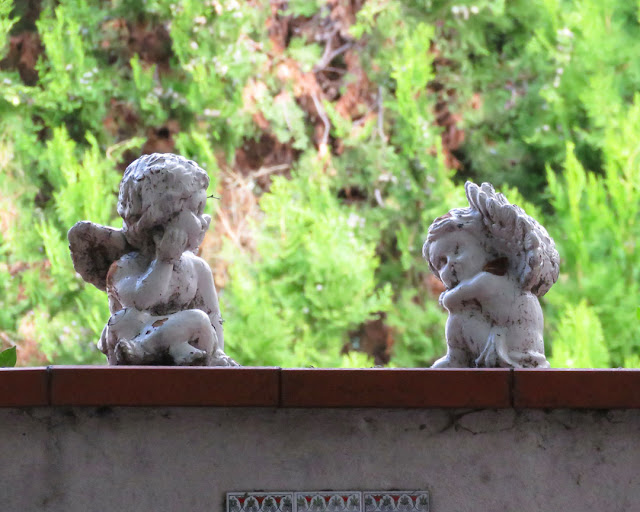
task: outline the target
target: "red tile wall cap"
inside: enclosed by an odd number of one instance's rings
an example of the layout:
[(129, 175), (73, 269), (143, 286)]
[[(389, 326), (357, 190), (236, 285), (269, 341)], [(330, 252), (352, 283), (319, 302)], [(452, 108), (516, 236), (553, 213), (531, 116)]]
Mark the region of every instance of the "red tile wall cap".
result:
[(513, 406), (519, 408), (640, 408), (640, 370), (624, 369), (388, 369), (309, 369), (249, 368), (160, 367), (55, 366), (46, 368), (0, 368), (0, 407), (24, 407), (54, 405), (75, 406), (190, 406), (344, 407), (497, 408)]
[(285, 407), (367, 407), (394, 408), (505, 408), (511, 406), (510, 391), (511, 370), (507, 369), (293, 369), (283, 369), (281, 379), (281, 405)]
[(48, 371), (46, 367), (33, 367), (31, 368), (4, 368), (0, 369), (0, 407), (22, 407), (41, 406), (48, 405)]
[(86, 406), (221, 406), (229, 407), (277, 406), (279, 393), (279, 369), (266, 367), (257, 368), (199, 367), (121, 366), (88, 367), (84, 366), (54, 366), (51, 370), (51, 405)]
[(590, 408), (595, 409), (640, 408), (640, 371), (632, 369), (515, 369), (514, 374), (513, 391), (514, 407), (521, 408)]

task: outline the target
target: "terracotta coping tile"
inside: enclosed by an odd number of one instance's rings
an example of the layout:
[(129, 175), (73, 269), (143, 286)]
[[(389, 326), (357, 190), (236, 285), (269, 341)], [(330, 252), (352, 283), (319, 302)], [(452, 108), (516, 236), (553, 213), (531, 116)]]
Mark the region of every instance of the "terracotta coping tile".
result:
[(640, 370), (608, 369), (599, 370), (553, 369), (544, 370), (472, 369), (431, 370), (427, 369), (319, 369), (239, 368), (118, 367), (98, 366), (55, 366), (46, 368), (0, 369), (0, 407), (25, 407), (51, 405), (80, 406), (120, 405), (127, 406), (349, 407), (470, 408), (640, 408)]
[(48, 405), (48, 370), (44, 367), (38, 368), (6, 368), (0, 369), (0, 407), (24, 407)]
[(281, 376), (281, 406), (288, 407), (390, 407), (502, 408), (511, 407), (510, 388), (511, 371), (507, 369), (371, 369), (283, 369)]
[(115, 367), (57, 366), (52, 368), (51, 383), (51, 405), (86, 406), (226, 406), (278, 406), (279, 368), (227, 368), (127, 366)]
[(514, 369), (514, 407), (521, 408), (594, 408), (601, 409), (624, 408), (640, 408), (640, 371), (625, 369), (549, 369), (540, 370), (531, 369)]

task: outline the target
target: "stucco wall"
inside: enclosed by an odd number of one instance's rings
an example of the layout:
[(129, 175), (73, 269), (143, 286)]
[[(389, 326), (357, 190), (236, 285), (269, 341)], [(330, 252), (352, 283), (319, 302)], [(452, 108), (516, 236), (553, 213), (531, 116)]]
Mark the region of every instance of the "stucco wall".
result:
[(447, 410), (193, 408), (45, 408), (0, 410), (0, 511), (50, 510), (55, 511), (223, 511), (225, 492), (244, 490), (329, 490), (428, 489), (431, 493), (431, 511), (623, 511), (640, 510), (640, 411), (516, 410), (512, 409), (471, 411)]

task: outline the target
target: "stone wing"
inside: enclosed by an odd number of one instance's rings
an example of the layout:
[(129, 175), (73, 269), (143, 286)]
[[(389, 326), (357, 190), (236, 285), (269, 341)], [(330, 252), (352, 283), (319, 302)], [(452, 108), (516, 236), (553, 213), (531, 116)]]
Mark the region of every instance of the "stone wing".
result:
[(106, 291), (106, 276), (112, 263), (133, 250), (126, 241), (122, 230), (101, 225), (86, 221), (82, 221), (75, 224), (68, 232), (68, 238), (72, 261), (75, 269), (85, 281), (92, 284), (101, 290)]

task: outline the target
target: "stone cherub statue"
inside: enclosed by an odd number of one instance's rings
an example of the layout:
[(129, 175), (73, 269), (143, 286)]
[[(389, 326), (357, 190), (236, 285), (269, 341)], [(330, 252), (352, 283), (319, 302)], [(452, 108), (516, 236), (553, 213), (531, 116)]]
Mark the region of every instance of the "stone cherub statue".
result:
[(518, 206), (511, 204), (488, 183), (479, 186), (468, 181), (465, 186), (469, 207), (452, 210), (432, 223), (422, 252), (433, 273), (446, 285), (446, 291), (441, 294), (440, 301), (449, 313), (446, 326), (447, 354), (433, 364), (433, 368), (454, 367), (550, 367), (544, 355), (542, 311), (538, 299), (546, 293), (558, 278), (559, 258), (555, 245), (545, 229)]
[(74, 267), (84, 280), (107, 292), (111, 316), (102, 333), (98, 346), (112, 365), (139, 364), (237, 366), (223, 351), (223, 331), (218, 300), (211, 271), (207, 263), (194, 254), (202, 241), (211, 221), (210, 216), (203, 214), (209, 177), (195, 162), (173, 154), (144, 155), (129, 165), (121, 182), (117, 210), (123, 221), (123, 229), (115, 229), (88, 222), (79, 222), (70, 229), (68, 235)]

